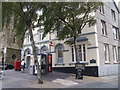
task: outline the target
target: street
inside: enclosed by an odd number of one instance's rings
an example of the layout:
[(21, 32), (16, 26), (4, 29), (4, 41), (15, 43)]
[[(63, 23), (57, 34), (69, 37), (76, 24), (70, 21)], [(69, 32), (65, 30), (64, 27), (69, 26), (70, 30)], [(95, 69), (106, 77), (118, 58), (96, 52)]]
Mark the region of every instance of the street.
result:
[(83, 80), (79, 79), (75, 79), (75, 75), (73, 74), (67, 73), (53, 72), (46, 75), (43, 75), (42, 77), (44, 81), (44, 83), (42, 84), (37, 84), (37, 79), (36, 75), (31, 75), (27, 73), (21, 73), (21, 71), (7, 70), (5, 71), (5, 75), (1, 81), (2, 81), (2, 88), (118, 88), (118, 79), (117, 75), (105, 77), (96, 77), (84, 76), (84, 79)]

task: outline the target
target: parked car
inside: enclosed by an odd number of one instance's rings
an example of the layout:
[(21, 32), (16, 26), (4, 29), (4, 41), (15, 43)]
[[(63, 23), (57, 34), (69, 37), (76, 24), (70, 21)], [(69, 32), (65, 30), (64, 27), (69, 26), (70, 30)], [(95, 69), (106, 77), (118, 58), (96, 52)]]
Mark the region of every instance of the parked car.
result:
[(5, 70), (9, 69), (13, 69), (15, 67), (11, 64), (5, 63), (1, 63), (0, 61), (0, 69), (4, 70), (5, 68)]

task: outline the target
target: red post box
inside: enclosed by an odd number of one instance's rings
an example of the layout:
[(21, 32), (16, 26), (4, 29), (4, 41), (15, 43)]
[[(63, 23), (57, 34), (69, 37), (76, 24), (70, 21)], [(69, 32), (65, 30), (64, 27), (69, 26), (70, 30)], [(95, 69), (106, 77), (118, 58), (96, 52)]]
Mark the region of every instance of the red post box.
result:
[(48, 54), (48, 72), (52, 72), (52, 54)]
[(14, 61), (14, 69), (17, 70), (21, 70), (21, 61)]

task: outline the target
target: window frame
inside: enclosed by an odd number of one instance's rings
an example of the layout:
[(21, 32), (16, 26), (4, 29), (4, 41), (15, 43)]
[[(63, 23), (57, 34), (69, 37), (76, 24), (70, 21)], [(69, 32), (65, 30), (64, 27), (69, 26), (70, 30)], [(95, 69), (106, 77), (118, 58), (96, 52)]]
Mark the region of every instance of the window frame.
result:
[(104, 57), (105, 63), (110, 63), (110, 55), (109, 50), (110, 52), (109, 45), (109, 44), (104, 43)]
[[(81, 44), (77, 46), (78, 50), (77, 48), (78, 52), (77, 50), (78, 54), (77, 52), (78, 56), (79, 62), (80, 61), (84, 61), (82, 62), (87, 61), (87, 48), (86, 44)], [(79, 57), (80, 55), (81, 57), (80, 59)], [(83, 47), (84, 45), (85, 47), (86, 48)], [(84, 51), (85, 49), (85, 53)], [(79, 51), (80, 51), (80, 52), (79, 53)]]
[(104, 5), (102, 5), (101, 7), (100, 5), (99, 12), (104, 15), (105, 13)]
[(107, 36), (107, 29), (106, 22), (102, 20), (101, 21), (101, 25), (102, 35)]
[(116, 20), (116, 15), (114, 10), (112, 9), (111, 8), (111, 12), (112, 18), (115, 22)]
[(113, 45), (112, 49), (113, 51), (113, 61), (114, 63), (118, 63), (118, 55), (117, 50), (118, 52), (117, 48), (118, 47)]
[(113, 26), (112, 25), (113, 37), (115, 40), (119, 40), (120, 39), (119, 30), (117, 27)]

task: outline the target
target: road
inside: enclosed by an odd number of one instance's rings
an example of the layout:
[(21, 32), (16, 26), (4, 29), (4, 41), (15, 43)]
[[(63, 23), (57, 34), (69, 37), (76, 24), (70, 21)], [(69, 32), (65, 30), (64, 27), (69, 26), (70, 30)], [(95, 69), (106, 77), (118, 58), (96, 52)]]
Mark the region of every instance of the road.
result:
[(49, 74), (42, 77), (44, 81), (44, 84), (40, 85), (42, 84), (37, 84), (37, 79), (36, 75), (30, 75), (27, 73), (22, 73), (19, 71), (10, 70), (6, 70), (5, 75), (3, 78), (2, 83), (2, 88), (118, 88), (118, 78), (116, 76), (100, 77), (99, 78), (97, 77), (84, 76), (84, 79), (82, 80), (78, 79), (74, 79), (75, 75), (74, 74), (70, 74), (55, 72)]

